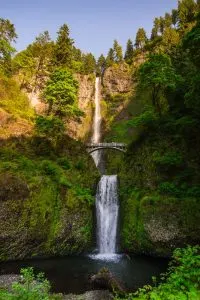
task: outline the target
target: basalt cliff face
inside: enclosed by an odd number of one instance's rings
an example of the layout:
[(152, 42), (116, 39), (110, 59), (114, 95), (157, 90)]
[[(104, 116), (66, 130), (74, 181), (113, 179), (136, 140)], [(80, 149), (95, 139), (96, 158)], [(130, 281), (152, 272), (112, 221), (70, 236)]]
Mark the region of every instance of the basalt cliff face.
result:
[(131, 91), (132, 89), (132, 82), (131, 71), (128, 65), (124, 63), (123, 63), (119, 65), (115, 64), (107, 69), (106, 70), (103, 76), (102, 84), (104, 88), (104, 93), (112, 95), (116, 94), (127, 93)]

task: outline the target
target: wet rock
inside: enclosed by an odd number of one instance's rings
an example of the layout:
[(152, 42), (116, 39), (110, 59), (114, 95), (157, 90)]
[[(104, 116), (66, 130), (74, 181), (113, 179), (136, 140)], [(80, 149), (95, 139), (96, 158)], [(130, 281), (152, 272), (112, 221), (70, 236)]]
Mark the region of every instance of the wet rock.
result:
[(122, 283), (111, 273), (109, 269), (105, 268), (102, 268), (97, 274), (92, 276), (91, 279), (91, 283), (94, 288), (105, 289), (111, 291), (111, 292), (114, 291), (118, 293), (123, 294), (127, 291), (126, 290)]
[(84, 294), (78, 295), (68, 294), (70, 295), (65, 295), (63, 299), (66, 300), (109, 300), (114, 299), (111, 293), (107, 290), (95, 290), (93, 291), (89, 291)]
[(29, 195), (29, 189), (26, 183), (24, 182), (19, 178), (15, 176), (8, 173), (1, 176), (0, 177), (0, 187), (1, 185), (0, 194), (0, 201), (15, 200), (21, 200), (27, 198)]
[(21, 276), (16, 274), (10, 274), (6, 275), (0, 275), (0, 289), (6, 289), (10, 290), (12, 286), (13, 283), (15, 282), (19, 282), (21, 278)]

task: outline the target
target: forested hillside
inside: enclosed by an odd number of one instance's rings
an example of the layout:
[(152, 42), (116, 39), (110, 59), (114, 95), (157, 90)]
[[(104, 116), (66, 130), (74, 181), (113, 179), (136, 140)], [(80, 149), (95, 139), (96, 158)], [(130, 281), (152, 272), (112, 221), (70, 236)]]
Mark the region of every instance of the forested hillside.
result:
[[(116, 39), (106, 55), (102, 55), (97, 59), (90, 53), (84, 53), (76, 47), (67, 24), (63, 24), (58, 30), (56, 40), (52, 40), (48, 31), (39, 34), (31, 45), (19, 53), (14, 49), (17, 36), (15, 27), (10, 20), (0, 18), (0, 261), (38, 257), (59, 256), (84, 253), (95, 249), (96, 218), (94, 214), (96, 189), (100, 174), (95, 165), (91, 156), (87, 153), (85, 144), (90, 141), (93, 128), (95, 88), (95, 78), (100, 77), (99, 93), (101, 113), (101, 137), (104, 142), (115, 142), (128, 144), (126, 153), (106, 151), (103, 156), (105, 167), (105, 174), (117, 174), (119, 179), (120, 218), (119, 223), (119, 251), (128, 254), (142, 254), (159, 257), (171, 257), (174, 250), (173, 266), (164, 278), (165, 282), (154, 288), (147, 286), (134, 294), (129, 295), (127, 299), (186, 299), (197, 300), (199, 295), (199, 273), (197, 269), (199, 258), (200, 222), (200, 14), (200, 1), (184, 0), (178, 2), (177, 8), (154, 19), (151, 35), (147, 34), (144, 28), (139, 28), (134, 42), (129, 38), (124, 54), (121, 46)], [(115, 298), (126, 297), (123, 293)]]

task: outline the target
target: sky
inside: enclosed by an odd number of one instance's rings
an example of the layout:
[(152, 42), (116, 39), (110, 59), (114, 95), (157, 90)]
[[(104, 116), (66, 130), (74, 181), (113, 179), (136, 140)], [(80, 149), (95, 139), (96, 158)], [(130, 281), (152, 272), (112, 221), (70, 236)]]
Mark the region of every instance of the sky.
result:
[(109, 49), (113, 44), (113, 40), (117, 39), (120, 44), (125, 48), (127, 40), (130, 38), (134, 41), (138, 27), (144, 27), (148, 34), (150, 34), (154, 18), (165, 14), (165, 12), (170, 12), (172, 8), (176, 8), (177, 4), (177, 0), (90, 0), (0, 0), (0, 17), (8, 19), (15, 25), (18, 37), (15, 47), (18, 51), (25, 49), (28, 44), (32, 43), (37, 35), (43, 31), (48, 30), (53, 40), (56, 40), (56, 33), (61, 25), (65, 23), (70, 27), (71, 36), (75, 42), (75, 46), (79, 48), (84, 52), (92, 52), (97, 58), (102, 52), (105, 56)]

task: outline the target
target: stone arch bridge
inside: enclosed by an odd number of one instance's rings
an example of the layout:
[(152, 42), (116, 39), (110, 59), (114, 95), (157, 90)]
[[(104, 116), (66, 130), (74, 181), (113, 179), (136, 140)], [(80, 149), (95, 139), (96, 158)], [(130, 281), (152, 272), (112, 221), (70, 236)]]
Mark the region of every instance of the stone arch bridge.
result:
[(86, 146), (88, 153), (90, 153), (90, 154), (96, 151), (104, 149), (111, 149), (119, 151), (125, 153), (127, 150), (127, 145), (123, 143), (116, 143), (112, 142), (110, 143), (88, 143)]

